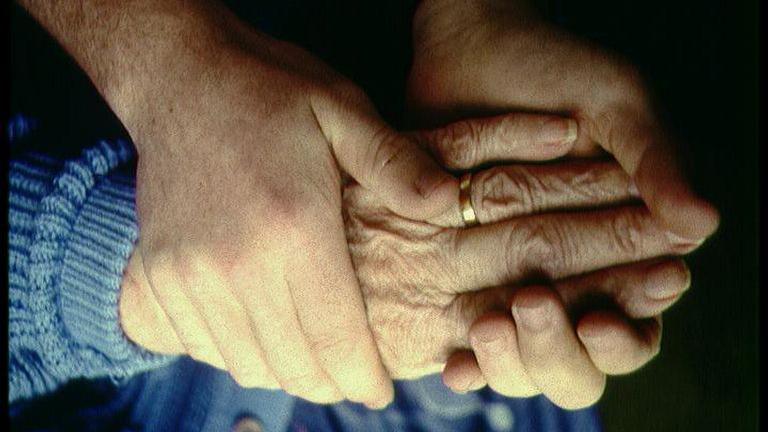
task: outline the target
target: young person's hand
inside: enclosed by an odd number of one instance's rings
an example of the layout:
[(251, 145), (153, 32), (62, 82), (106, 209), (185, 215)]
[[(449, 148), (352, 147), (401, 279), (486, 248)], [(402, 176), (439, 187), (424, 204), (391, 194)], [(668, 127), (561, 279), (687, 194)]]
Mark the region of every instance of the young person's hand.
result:
[(643, 82), (636, 69), (622, 59), (543, 22), (524, 0), (424, 0), (415, 14), (413, 28), (414, 54), (408, 87), (408, 99), (420, 127), (432, 127), (436, 120), (443, 121), (490, 112), (526, 111), (558, 113), (575, 118), (579, 124), (579, 136), (572, 155), (593, 155), (603, 150), (612, 154), (632, 180), (651, 213), (670, 236), (698, 244), (716, 230), (719, 215), (712, 205), (694, 195), (678, 168), (673, 155), (673, 139), (660, 123)]
[(241, 385), (278, 385), (289, 393), (317, 402), (333, 402), (345, 398), (379, 408), (392, 400), (393, 390), (366, 320), (365, 308), (346, 243), (341, 207), (343, 178), (348, 175), (397, 214), (418, 220), (441, 214), (456, 201), (457, 181), (442, 169), (411, 139), (388, 128), (362, 90), (298, 47), (267, 37), (244, 25), (220, 4), (205, 1), (71, 2), (38, 2), (31, 0), (22, 2), (80, 63), (127, 129), (138, 150), (137, 203), (142, 263), (154, 295), (188, 354), (226, 368)]

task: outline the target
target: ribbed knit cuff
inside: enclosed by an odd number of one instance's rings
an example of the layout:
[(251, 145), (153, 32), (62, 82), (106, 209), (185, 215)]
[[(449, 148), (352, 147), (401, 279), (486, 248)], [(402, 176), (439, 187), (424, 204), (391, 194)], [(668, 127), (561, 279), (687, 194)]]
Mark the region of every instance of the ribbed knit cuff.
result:
[(73, 223), (64, 249), (58, 299), (61, 316), (65, 328), (71, 335), (85, 364), (90, 366), (84, 371), (87, 376), (107, 375), (117, 379), (167, 363), (174, 358), (148, 352), (129, 341), (120, 327), (118, 312), (118, 305), (122, 275), (138, 236), (138, 228), (134, 202), (135, 187), (133, 179), (119, 176), (113, 173), (115, 167), (133, 157), (130, 144), (120, 142), (88, 150), (80, 160), (66, 164), (64, 174), (57, 179), (57, 186), (77, 193), (81, 206)]
[(137, 346), (127, 339), (120, 326), (118, 308), (122, 275), (138, 236), (138, 229), (134, 204), (133, 183), (130, 179), (121, 179), (114, 177), (101, 181), (90, 193), (73, 227), (64, 258), (60, 283), (59, 305), (65, 327), (72, 334), (74, 341), (83, 347), (82, 356), (103, 355), (109, 359), (113, 367), (109, 374), (115, 377), (127, 376), (167, 362), (169, 358), (153, 354)]
[(129, 142), (103, 142), (84, 151), (81, 157), (64, 163), (38, 155), (26, 155), (11, 163), (9, 206), (9, 400), (13, 401), (52, 391), (68, 380), (83, 377), (109, 377), (116, 381), (172, 361), (174, 357), (153, 354), (131, 343), (121, 330), (118, 317), (118, 302), (122, 273), (138, 235), (133, 199), (135, 187), (132, 178), (120, 178), (117, 173), (120, 166), (134, 160), (133, 148)]

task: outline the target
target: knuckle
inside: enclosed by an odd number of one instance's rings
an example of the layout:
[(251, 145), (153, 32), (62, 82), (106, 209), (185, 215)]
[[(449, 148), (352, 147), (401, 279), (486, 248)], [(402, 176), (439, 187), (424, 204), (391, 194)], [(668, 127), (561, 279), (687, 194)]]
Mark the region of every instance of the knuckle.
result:
[(505, 237), (503, 241), (503, 246), (504, 261), (507, 267), (507, 273), (508, 277), (513, 278), (520, 276), (524, 278), (529, 276), (536, 271), (535, 269), (536, 263), (534, 259), (529, 256), (531, 245), (537, 235), (532, 231), (536, 229), (525, 224), (521, 224), (505, 232)]
[(480, 142), (482, 134), (479, 125), (469, 121), (459, 121), (438, 130), (436, 134), (437, 153), (444, 165), (450, 168), (466, 168), (471, 166), (477, 161), (480, 148)]
[(235, 266), (234, 264), (236, 260), (230, 256), (219, 255), (207, 250), (202, 249), (194, 251), (186, 251), (178, 255), (177, 260), (177, 269), (183, 282), (183, 289), (187, 292), (193, 295), (192, 301), (205, 301), (209, 299), (213, 300), (224, 292), (218, 290), (212, 291), (210, 288), (210, 281), (214, 281), (219, 285), (224, 283)]
[(353, 353), (358, 343), (357, 338), (349, 329), (337, 329), (313, 335), (308, 336), (310, 347), (318, 356), (323, 361), (339, 366)]
[(213, 254), (203, 250), (196, 251), (188, 251), (178, 256), (178, 268), (181, 272), (194, 278), (204, 275), (219, 275), (222, 273), (220, 264), (213, 256)]
[(507, 211), (503, 213), (525, 214), (535, 212), (543, 206), (544, 186), (524, 168), (494, 167), (480, 174), (477, 190), (480, 195), (476, 201), (480, 209), (491, 212), (502, 207)]
[(406, 155), (408, 150), (407, 141), (391, 130), (387, 127), (383, 126), (374, 134), (374, 142), (379, 144), (373, 147), (374, 154), (369, 159), (373, 165), (369, 170), (374, 176), (378, 176), (392, 166), (400, 158)]
[(530, 276), (544, 276), (550, 278), (558, 277), (566, 273), (572, 266), (574, 254), (578, 253), (576, 243), (569, 241), (560, 224), (548, 224), (532, 221), (522, 226), (519, 234), (523, 236), (521, 252), (518, 265), (523, 275)]
[(170, 251), (153, 254), (147, 269), (147, 276), (160, 296), (166, 297), (174, 295), (172, 287), (183, 286), (183, 289), (193, 292), (200, 288), (198, 281), (202, 278), (211, 276), (220, 278), (225, 274), (225, 270), (215, 258), (215, 254), (203, 249), (194, 250), (185, 247), (184, 250)]
[[(258, 206), (260, 210), (258, 213), (263, 215), (264, 222), (272, 229), (282, 232), (293, 227), (302, 214), (302, 207), (300, 202), (288, 188), (275, 188), (274, 187), (263, 190), (261, 199), (262, 203)], [(268, 212), (263, 210), (268, 208)]]
[[(289, 190), (269, 192), (261, 207), (269, 210), (258, 212), (262, 216), (258, 221), (259, 226), (255, 230), (255, 237), (259, 238), (267, 249), (280, 249), (284, 247), (287, 239), (295, 244), (316, 229), (319, 220), (327, 219), (339, 211), (332, 203), (341, 201), (341, 190), (337, 191), (338, 195), (334, 197), (328, 195), (328, 191), (323, 191), (318, 188), (311, 198), (303, 198), (304, 193), (296, 193)], [(240, 261), (250, 261), (253, 255), (251, 251), (247, 248), (241, 248), (242, 255)]]
[(556, 174), (553, 179), (555, 183), (553, 188), (559, 192), (562, 191), (592, 202), (599, 202), (604, 201), (616, 193), (617, 184), (624, 185), (624, 188), (628, 189), (629, 177), (625, 172), (617, 163), (607, 162), (591, 163), (575, 164), (571, 167), (572, 171)]
[(495, 118), (493, 122), (493, 136), (496, 137), (508, 147), (517, 147), (521, 144), (520, 139), (523, 126), (518, 115), (506, 115)]
[(622, 211), (613, 218), (610, 223), (610, 234), (615, 247), (622, 255), (634, 258), (639, 257), (644, 249), (643, 244), (644, 216), (635, 211)]
[(147, 278), (153, 286), (159, 287), (164, 285), (164, 282), (177, 276), (177, 260), (175, 254), (169, 250), (161, 250), (147, 255), (145, 258)]

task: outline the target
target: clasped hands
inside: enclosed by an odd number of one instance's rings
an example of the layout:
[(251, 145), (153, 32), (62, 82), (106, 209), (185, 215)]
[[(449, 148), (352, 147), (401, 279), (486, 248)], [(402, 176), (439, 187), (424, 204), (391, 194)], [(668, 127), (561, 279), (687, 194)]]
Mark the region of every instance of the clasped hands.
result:
[[(488, 385), (502, 394), (521, 397), (543, 393), (560, 407), (577, 408), (593, 404), (602, 394), (606, 376), (634, 371), (654, 357), (660, 347), (661, 315), (690, 285), (688, 269), (676, 256), (690, 252), (717, 228), (717, 211), (690, 191), (674, 161), (670, 138), (656, 118), (639, 76), (623, 61), (542, 23), (530, 10), (489, 2), (423, 1), (414, 20), (414, 62), (408, 85), (409, 106), (430, 129), (401, 134), (384, 123), (362, 91), (300, 48), (255, 32), (224, 12), (212, 25), (217, 27), (216, 43), (182, 46), (171, 64), (157, 63), (176, 75), (148, 74), (131, 93), (130, 103), (116, 101), (128, 92), (118, 88), (108, 99), (128, 129), (139, 151), (136, 194), (141, 237), (124, 275), (120, 305), (121, 324), (129, 339), (151, 351), (186, 354), (227, 371), (241, 386), (280, 389), (315, 402), (329, 403), (347, 399), (378, 409), (393, 400), (392, 379), (410, 379), (442, 371), (446, 385), (462, 393)], [(481, 226), (462, 227), (455, 173), (473, 170), (471, 197)], [(584, 158), (609, 153), (616, 160)]]

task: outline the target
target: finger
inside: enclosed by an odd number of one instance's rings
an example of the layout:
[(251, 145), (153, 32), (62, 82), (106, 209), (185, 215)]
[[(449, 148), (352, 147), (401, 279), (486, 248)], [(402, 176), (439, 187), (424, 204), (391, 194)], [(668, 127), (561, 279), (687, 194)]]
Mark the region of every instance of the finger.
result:
[(578, 336), (589, 355), (594, 365), (601, 371), (610, 375), (626, 374), (635, 371), (653, 359), (660, 352), (661, 334), (661, 316), (637, 322), (633, 325), (617, 313), (606, 311), (600, 311), (588, 314), (581, 319), (577, 326)]
[(210, 364), (220, 369), (226, 370), (226, 364), (216, 345), (211, 338), (209, 330), (205, 322), (189, 299), (184, 293), (183, 281), (178, 272), (178, 267), (175, 259), (167, 254), (153, 256), (149, 263), (145, 254), (143, 258), (144, 267), (153, 292), (158, 303), (169, 318), (175, 332), (184, 347), (184, 351), (196, 360)]
[(455, 178), (442, 169), (413, 139), (397, 132), (383, 122), (366, 96), (359, 89), (350, 89), (344, 97), (332, 105), (323, 99), (315, 103), (313, 109), (320, 128), (330, 144), (339, 163), (356, 181), (379, 197), (387, 207), (401, 216), (422, 220), (445, 213), (457, 198), (458, 184)]
[(561, 302), (553, 290), (543, 287), (531, 287), (519, 290), (513, 299), (512, 311), (517, 331), (520, 356), (528, 374), (537, 387), (555, 404), (566, 409), (577, 409), (586, 407), (595, 403), (603, 393), (605, 385), (605, 375), (595, 368), (588, 355), (575, 335)]
[(190, 301), (204, 320), (212, 338), (224, 360), (227, 371), (240, 386), (248, 388), (279, 388), (279, 385), (267, 363), (252, 331), (249, 318), (223, 278), (219, 276), (213, 267), (204, 262), (199, 261), (194, 265), (188, 266), (185, 270), (186, 279), (185, 284), (190, 292)]
[(173, 329), (172, 325), (162, 308), (157, 302), (144, 272), (141, 255), (140, 248), (135, 248), (124, 271), (120, 289), (119, 314), (121, 327), (128, 338), (136, 344), (148, 350), (165, 354), (181, 354), (186, 353), (184, 347)]
[(477, 287), (504, 285), (532, 277), (542, 277), (554, 280), (602, 268), (669, 254), (689, 252), (695, 245), (674, 243), (656, 224), (644, 207), (628, 206), (590, 212), (553, 214), (545, 214), (515, 219), (510, 221), (454, 231), (453, 237), (445, 236), (451, 243), (452, 258), (449, 262), (458, 278), (455, 285), (457, 291), (471, 290)]
[[(655, 260), (595, 271), (556, 282), (555, 288), (561, 297), (569, 316), (573, 318), (581, 316), (580, 307), (589, 307), (593, 309), (599, 301), (596, 296), (605, 295), (611, 304), (617, 304), (622, 311), (632, 318), (652, 317), (661, 313), (679, 297), (689, 284), (688, 270), (682, 260)], [(498, 287), (460, 294), (452, 303), (446, 314), (453, 318), (454, 327), (448, 327), (447, 334), (470, 335), (481, 325), (484, 313), (490, 316), (491, 327), (495, 324), (493, 319), (511, 318), (507, 313), (515, 288)], [(471, 344), (478, 358), (485, 358), (482, 373), (475, 354), (461, 354), (469, 351), (459, 351), (451, 355), (443, 370), (443, 379), (446, 385), (459, 392), (475, 389), (474, 384), (484, 385), (486, 380), (480, 380), (477, 375), (487, 374), (487, 370), (506, 370), (509, 366), (494, 365), (495, 360), (505, 355), (484, 355)], [(458, 340), (445, 340), (440, 346), (470, 347), (469, 342)], [(634, 332), (626, 345), (631, 345), (638, 336)], [(657, 299), (659, 291), (664, 293), (662, 300)], [(584, 320), (592, 315), (586, 314)], [(503, 385), (495, 384), (500, 389)], [(630, 363), (631, 359), (624, 362)]]
[(429, 147), (443, 167), (455, 169), (469, 169), (485, 163), (515, 160), (526, 160), (535, 161), (552, 159), (565, 155), (570, 149), (578, 134), (577, 122), (571, 119), (550, 115), (519, 113), (513, 113), (493, 117), (462, 120), (437, 129), (414, 132), (415, 136)]
[[(554, 287), (561, 299), (569, 316), (577, 318), (583, 316), (585, 310), (593, 310), (597, 307), (617, 309), (629, 318), (638, 319), (650, 318), (661, 314), (681, 296), (690, 284), (689, 272), (683, 261), (678, 259), (670, 260), (655, 260), (613, 267), (556, 281)], [(453, 324), (446, 333), (451, 335), (467, 335), (475, 321), (484, 314), (493, 311), (507, 311), (516, 288), (505, 286), (496, 287), (459, 293), (445, 313), (453, 319), (446, 321)], [(444, 345), (470, 348), (468, 339), (448, 339)]]
[(453, 391), (461, 394), (478, 390), (486, 385), (486, 381), (478, 365), (473, 352), (468, 350), (460, 350), (450, 355), (444, 367), (442, 374), (443, 383)]
[(281, 388), (288, 393), (318, 403), (333, 403), (342, 400), (342, 395), (315, 358), (298, 318), (293, 298), (283, 275), (282, 264), (272, 263), (266, 264), (249, 269), (243, 269), (246, 273), (237, 279), (255, 281), (255, 292), (265, 294), (257, 298), (246, 291), (240, 300), (246, 305), (246, 310), (251, 319), (251, 326), (262, 347), (262, 352)]
[(293, 257), (286, 269), (286, 277), (293, 295), (299, 320), (313, 350), (319, 362), (345, 397), (351, 400), (364, 403), (373, 408), (382, 408), (392, 401), (394, 393), (391, 381), (384, 367), (369, 327), (361, 292), (356, 279), (343, 230), (341, 218), (328, 221), (324, 226), (317, 226), (317, 219), (310, 220), (301, 237), (292, 239), (292, 243), (303, 253)]
[(653, 317), (662, 313), (676, 302), (690, 286), (691, 279), (690, 272), (684, 261), (677, 259), (670, 260), (654, 260), (609, 268), (588, 274), (566, 279), (555, 282), (554, 286), (572, 316), (580, 314), (576, 311), (584, 304), (595, 306), (596, 296), (603, 296), (608, 299), (630, 318), (636, 319)]
[[(626, 174), (620, 166), (614, 162), (602, 161), (576, 161), (560, 163), (555, 165), (515, 165), (494, 167), (474, 174), (471, 178), (470, 200), (481, 225), (525, 215), (569, 209), (590, 208), (613, 205), (638, 197)], [(445, 220), (436, 220), (435, 223), (445, 226), (463, 227), (460, 215), (459, 202), (457, 201)]]
[(682, 238), (698, 242), (702, 241), (716, 230), (719, 223), (719, 215), (714, 206), (697, 196), (690, 188), (680, 170), (671, 144), (655, 122), (636, 112), (617, 110), (611, 107), (610, 111), (597, 115), (594, 122), (584, 122), (584, 126), (592, 137), (611, 153), (633, 179), (641, 195), (653, 214), (665, 228)]
[(470, 341), (479, 367), (489, 386), (497, 392), (503, 395), (513, 397), (528, 397), (541, 393), (528, 376), (520, 357), (516, 329), (509, 313), (499, 312), (492, 312), (480, 317), (472, 326), (470, 330)]

